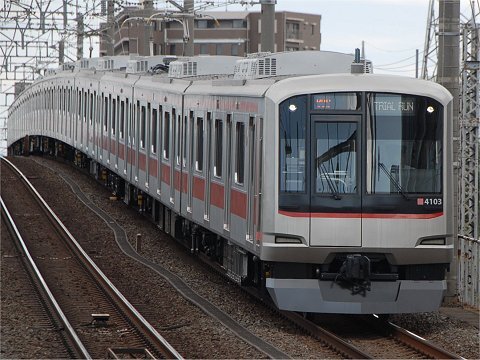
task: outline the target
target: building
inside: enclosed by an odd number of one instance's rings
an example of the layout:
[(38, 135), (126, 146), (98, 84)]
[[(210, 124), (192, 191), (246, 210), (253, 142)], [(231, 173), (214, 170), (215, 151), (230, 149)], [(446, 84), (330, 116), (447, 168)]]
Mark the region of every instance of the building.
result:
[[(113, 55), (137, 54), (142, 55), (184, 55), (184, 36), (188, 30), (185, 29), (180, 12), (168, 17), (160, 13), (158, 9), (149, 8), (127, 7), (116, 16), (114, 22), (114, 37)], [(194, 54), (244, 56), (249, 53), (262, 51), (260, 41), (261, 17), (260, 12), (248, 12), (205, 12), (196, 15), (194, 23)], [(321, 15), (282, 11), (275, 13), (275, 51), (319, 50), (321, 42), (320, 26), (321, 22)], [(107, 56), (106, 43), (108, 25), (101, 23), (100, 56)]]

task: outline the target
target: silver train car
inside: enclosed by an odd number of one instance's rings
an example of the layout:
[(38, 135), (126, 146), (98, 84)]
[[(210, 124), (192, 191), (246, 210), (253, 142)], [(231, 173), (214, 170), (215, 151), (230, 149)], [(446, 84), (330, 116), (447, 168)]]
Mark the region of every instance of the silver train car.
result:
[(223, 57), (200, 57), (169, 59), (162, 57), (118, 57), (82, 60), (70, 67), (57, 70), (36, 81), (17, 98), (9, 110), (8, 141), (10, 154), (40, 152), (69, 158), (105, 182), (120, 197), (152, 218), (162, 229), (221, 267), (232, 280), (270, 298), (279, 309), (315, 313), (382, 314), (424, 312), (438, 310), (446, 290), (446, 275), (453, 255), (452, 96), (439, 84), (411, 78), (350, 72), (359, 66), (352, 55), (314, 51), (255, 55), (247, 58)]

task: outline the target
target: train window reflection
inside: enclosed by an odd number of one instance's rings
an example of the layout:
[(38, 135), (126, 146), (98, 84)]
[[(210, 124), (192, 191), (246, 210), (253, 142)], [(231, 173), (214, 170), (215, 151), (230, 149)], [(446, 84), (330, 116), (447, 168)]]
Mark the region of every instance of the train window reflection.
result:
[(158, 112), (156, 108), (152, 108), (152, 117), (151, 144), (151, 152), (156, 155), (157, 149), (157, 132), (158, 116)]
[(238, 122), (236, 125), (236, 146), (235, 169), (235, 183), (243, 186), (244, 180), (244, 176), (245, 154), (245, 124)]
[(203, 171), (203, 156), (204, 144), (203, 122), (203, 118), (199, 117), (197, 117), (196, 126), (197, 127), (196, 132), (196, 150), (195, 167), (197, 171)]
[(367, 102), (367, 193), (425, 193), (429, 194), (442, 193), (442, 178), (442, 108), (439, 103), (429, 98), (390, 94), (368, 94)]
[(320, 193), (337, 194), (356, 193), (356, 178), (357, 124), (352, 122), (315, 122), (315, 146), (316, 150), (315, 161), (315, 192)]
[(279, 121), (280, 131), (280, 191), (287, 193), (303, 193), (306, 189), (306, 176), (305, 167), (306, 145), (307, 96), (296, 96), (284, 101), (280, 105), (280, 117)]
[(223, 121), (220, 119), (215, 119), (215, 142), (214, 147), (215, 145), (214, 162), (214, 176), (221, 178), (222, 176), (222, 163), (223, 157), (222, 159), (223, 151)]

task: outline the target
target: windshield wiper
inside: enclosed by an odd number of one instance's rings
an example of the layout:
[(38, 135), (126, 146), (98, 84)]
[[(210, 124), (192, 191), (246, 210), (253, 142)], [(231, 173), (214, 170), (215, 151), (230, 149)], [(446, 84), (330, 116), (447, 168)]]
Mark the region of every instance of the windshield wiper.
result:
[(327, 170), (323, 162), (319, 165), (326, 171), (319, 169), (322, 175), (324, 175), (331, 193), (334, 199), (336, 200), (340, 200), (341, 198), (338, 193), (338, 190), (329, 174), (326, 170)]
[(398, 191), (407, 201), (411, 199), (406, 195), (404, 190), (397, 180), (396, 180), (388, 170), (383, 163), (379, 162), (379, 168), (381, 168), (389, 178), (394, 185), (397, 189)]

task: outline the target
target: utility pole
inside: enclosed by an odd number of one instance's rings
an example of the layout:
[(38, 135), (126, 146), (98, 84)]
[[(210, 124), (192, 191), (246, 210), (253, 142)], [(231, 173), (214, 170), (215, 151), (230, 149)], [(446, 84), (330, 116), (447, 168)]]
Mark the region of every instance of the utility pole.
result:
[[(453, 122), (452, 126), (453, 136), (453, 161), (456, 162), (459, 155), (459, 97), (460, 51), (460, 0), (439, 0), (439, 21), (438, 44), (438, 59), (437, 82), (449, 90), (453, 97)], [(458, 180), (458, 162), (453, 168), (453, 175), (450, 181), (452, 181), (454, 210), (452, 215), (453, 219), (453, 225), (454, 253), (457, 254), (458, 244), (458, 217), (459, 211)], [(456, 296), (457, 282), (457, 270), (455, 266), (451, 266), (449, 275), (447, 281), (447, 296), (451, 299)]]
[(79, 60), (83, 58), (83, 49), (84, 33), (84, 29), (83, 14), (78, 12), (77, 17), (77, 60)]
[[(150, 22), (146, 21), (144, 27), (145, 25), (145, 33), (143, 37), (143, 52), (139, 52), (149, 56), (155, 55), (153, 53), (153, 26), (152, 22)], [(144, 10), (148, 10), (153, 12), (154, 8), (153, 1), (151, 0), (143, 0), (142, 5)]]
[(106, 40), (106, 55), (109, 56), (113, 56), (114, 54), (114, 0), (108, 0), (107, 3), (107, 19)]
[(183, 21), (186, 22), (186, 27), (188, 30), (188, 38), (184, 40), (186, 40), (185, 45), (184, 52), (186, 56), (194, 56), (194, 0), (184, 0), (185, 17)]
[(275, 8), (276, 0), (260, 0), (261, 8), (261, 50), (264, 51), (275, 52)]
[(65, 60), (65, 40), (64, 40), (66, 33), (68, 21), (67, 12), (67, 0), (63, 0), (63, 34), (61, 34), (61, 37), (59, 43), (59, 64), (64, 64)]

